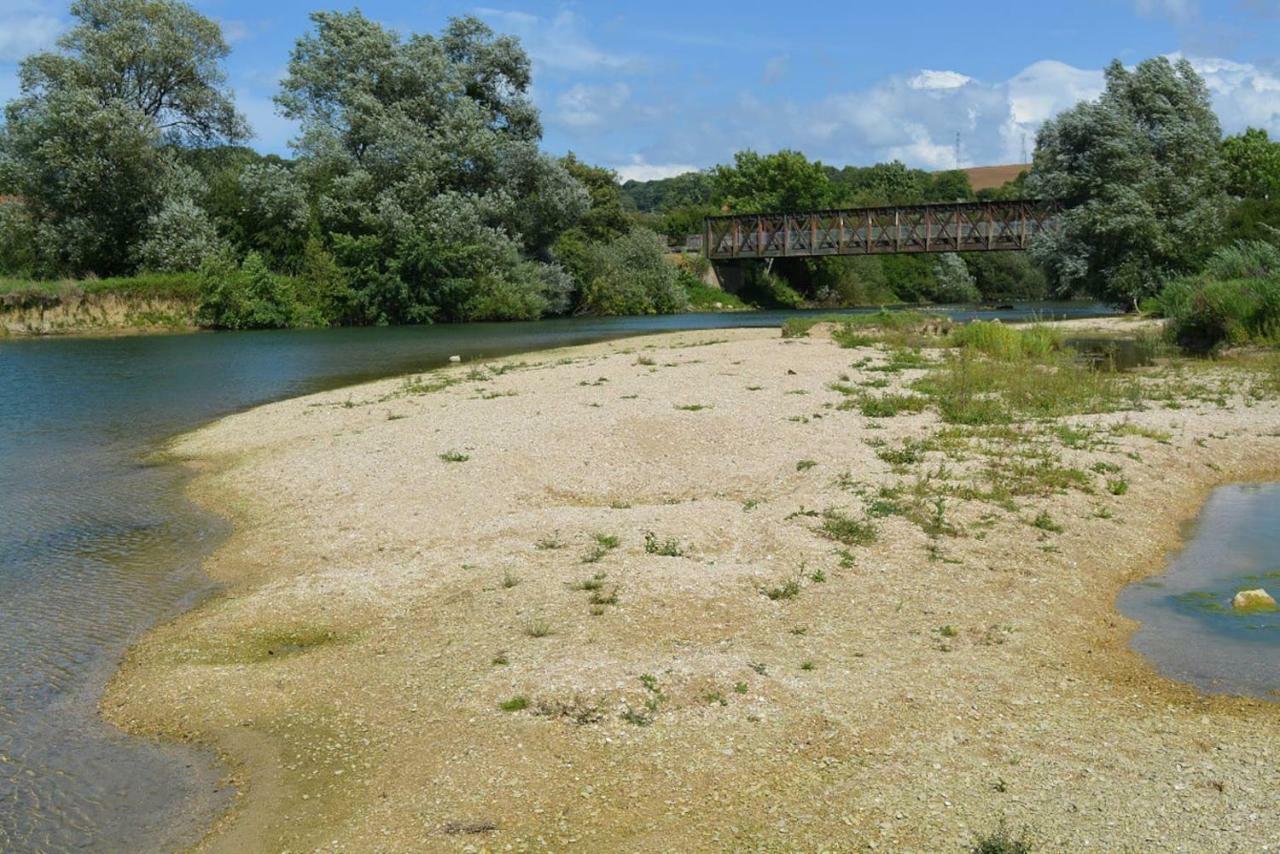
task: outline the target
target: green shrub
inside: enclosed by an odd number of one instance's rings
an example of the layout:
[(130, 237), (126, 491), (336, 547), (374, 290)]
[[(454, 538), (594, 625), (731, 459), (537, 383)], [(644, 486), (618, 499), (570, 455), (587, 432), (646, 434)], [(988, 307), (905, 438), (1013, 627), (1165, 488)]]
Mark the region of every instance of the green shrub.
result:
[(203, 326), (224, 329), (281, 328), (291, 326), (296, 316), (292, 285), (288, 278), (271, 273), (260, 255), (251, 252), (238, 268), (225, 256), (218, 256), (205, 262), (200, 271), (201, 302), (197, 312), (197, 322)]
[(977, 303), (981, 298), (976, 282), (962, 258), (956, 253), (945, 253), (937, 256), (934, 266), (935, 285), (932, 295), (933, 302), (944, 303)]
[(687, 304), (687, 297), (677, 278), (677, 268), (666, 258), (666, 246), (658, 235), (646, 228), (637, 228), (605, 244), (588, 245), (584, 251), (584, 258), (574, 262), (582, 265), (582, 288), (578, 308), (579, 313), (610, 315), (666, 314), (683, 310)]
[(1249, 343), (1273, 343), (1280, 340), (1280, 275), (1266, 278), (1250, 278), (1223, 280), (1196, 278), (1178, 279), (1166, 286), (1159, 299), (1159, 312), (1169, 319), (1169, 334), (1178, 345), (1188, 350), (1204, 352), (1226, 345), (1239, 345)]
[(1234, 243), (1219, 249), (1206, 262), (1203, 272), (1205, 276), (1214, 279), (1240, 279), (1265, 277), (1280, 274), (1280, 248), (1263, 241), (1238, 240)]

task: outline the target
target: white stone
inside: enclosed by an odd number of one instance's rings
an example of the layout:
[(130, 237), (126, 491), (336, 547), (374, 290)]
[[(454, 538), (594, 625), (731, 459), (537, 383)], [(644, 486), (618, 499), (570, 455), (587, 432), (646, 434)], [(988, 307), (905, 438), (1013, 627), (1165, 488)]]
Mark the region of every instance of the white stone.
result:
[(460, 355), (452, 355), (448, 358), (450, 363), (459, 363), (463, 360)]
[(1263, 589), (1240, 590), (1233, 598), (1232, 603), (1234, 608), (1242, 610), (1267, 607), (1274, 608), (1277, 604), (1275, 599)]

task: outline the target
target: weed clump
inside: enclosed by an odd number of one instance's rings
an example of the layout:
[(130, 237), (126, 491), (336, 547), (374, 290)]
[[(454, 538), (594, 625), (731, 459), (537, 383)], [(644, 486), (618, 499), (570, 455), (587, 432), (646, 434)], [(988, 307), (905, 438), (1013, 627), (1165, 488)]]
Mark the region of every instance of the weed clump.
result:
[(674, 538), (669, 538), (661, 540), (652, 532), (646, 532), (644, 540), (644, 548), (646, 553), (654, 555), (669, 557), (681, 557), (684, 553), (679, 541)]
[(827, 508), (822, 515), (822, 523), (818, 530), (823, 536), (847, 546), (858, 545), (869, 545), (876, 540), (876, 527), (869, 521), (856, 519), (835, 508)]

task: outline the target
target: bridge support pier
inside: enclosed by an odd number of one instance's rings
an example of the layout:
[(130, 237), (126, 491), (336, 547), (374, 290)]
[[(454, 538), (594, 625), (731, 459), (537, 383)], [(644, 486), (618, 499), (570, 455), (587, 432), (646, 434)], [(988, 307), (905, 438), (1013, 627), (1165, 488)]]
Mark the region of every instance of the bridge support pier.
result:
[(739, 263), (720, 261), (711, 263), (707, 284), (715, 286), (726, 292), (736, 294), (741, 291), (745, 283), (745, 275), (743, 266)]

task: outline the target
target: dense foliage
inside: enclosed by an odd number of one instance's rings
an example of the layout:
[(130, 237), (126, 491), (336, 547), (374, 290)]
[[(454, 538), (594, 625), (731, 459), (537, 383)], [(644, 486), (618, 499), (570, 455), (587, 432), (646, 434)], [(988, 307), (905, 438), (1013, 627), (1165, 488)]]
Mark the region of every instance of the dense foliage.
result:
[(1132, 72), (1116, 61), (1106, 70), (1106, 88), (1099, 100), (1081, 103), (1045, 124), (1039, 133), (1030, 185), (1034, 192), (1063, 202), (1060, 228), (1037, 241), (1035, 252), (1049, 275), (1051, 286), (1059, 295), (1082, 291), (1117, 303), (1135, 304), (1144, 297), (1157, 293), (1169, 277), (1194, 269), (1213, 246), (1227, 206), (1221, 163), (1219, 122), (1210, 105), (1208, 88), (1186, 60), (1153, 59), (1142, 62)]
[[(1173, 318), (1181, 341), (1208, 345), (1275, 338), (1275, 246), (1280, 245), (1280, 145), (1256, 128), (1222, 140), (1204, 83), (1186, 61), (1149, 60), (1130, 70), (1114, 62), (1101, 98), (1075, 106), (1042, 127), (1031, 174), (975, 195), (964, 171), (928, 172), (896, 162), (835, 168), (794, 151), (738, 151), (731, 163), (662, 180), (621, 184), (611, 170), (541, 151), (541, 120), (530, 98), (532, 63), (517, 39), (497, 35), (475, 17), (453, 18), (439, 34), (400, 34), (356, 11), (316, 13), (294, 48), (276, 100), (281, 112), (302, 126), (291, 159), (262, 155), (241, 145), (250, 129), (234, 108), (221, 65), (230, 51), (217, 24), (178, 0), (74, 0), (74, 25), (51, 50), (22, 62), (19, 95), (6, 106), (0, 132), (0, 274), (21, 279), (90, 279), (200, 283), (202, 324), (229, 328), (538, 318), (547, 315), (673, 312), (692, 305), (825, 306), (930, 302), (986, 302), (1086, 295), (1130, 306), (1144, 299)], [(1063, 200), (1062, 228), (1038, 240), (1032, 252), (773, 259), (743, 266), (741, 293), (729, 296), (711, 286), (706, 260), (672, 256), (667, 247), (702, 233), (705, 216), (718, 214), (1024, 197), (1037, 194)]]

